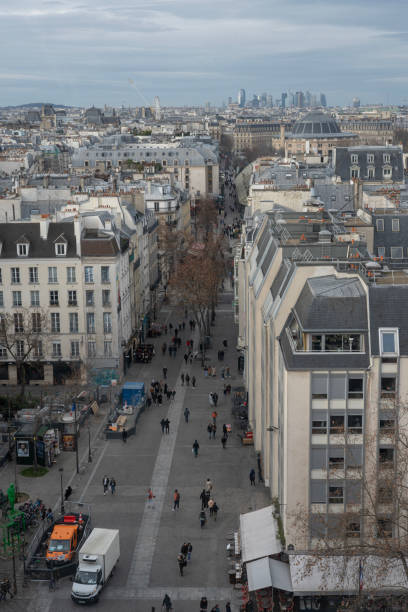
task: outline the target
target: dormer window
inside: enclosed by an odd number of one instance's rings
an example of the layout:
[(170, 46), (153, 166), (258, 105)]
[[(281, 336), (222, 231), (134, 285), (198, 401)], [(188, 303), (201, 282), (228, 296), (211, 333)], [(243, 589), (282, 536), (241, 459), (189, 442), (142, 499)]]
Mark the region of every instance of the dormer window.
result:
[(62, 243), (62, 242), (60, 243), (56, 243), (55, 248), (55, 252), (57, 256), (65, 256), (66, 254), (66, 243)]
[(19, 257), (23, 257), (28, 255), (29, 249), (29, 244), (27, 243), (18, 243), (17, 246), (17, 254)]
[(67, 241), (64, 235), (62, 234), (54, 241), (55, 247), (55, 255), (59, 257), (66, 256), (67, 252)]
[(29, 241), (25, 235), (23, 235), (16, 241), (17, 249), (17, 256), (20, 257), (27, 257), (29, 253), (29, 245), (30, 245)]

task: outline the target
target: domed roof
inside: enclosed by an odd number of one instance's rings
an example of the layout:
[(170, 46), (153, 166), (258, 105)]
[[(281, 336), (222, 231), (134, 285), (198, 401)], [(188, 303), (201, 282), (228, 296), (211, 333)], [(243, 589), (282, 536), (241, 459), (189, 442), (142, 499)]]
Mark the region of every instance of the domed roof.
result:
[(334, 119), (328, 115), (320, 111), (311, 111), (302, 118), (295, 122), (292, 132), (292, 135), (296, 137), (327, 137), (333, 135), (337, 135), (341, 133), (341, 131), (338, 125)]

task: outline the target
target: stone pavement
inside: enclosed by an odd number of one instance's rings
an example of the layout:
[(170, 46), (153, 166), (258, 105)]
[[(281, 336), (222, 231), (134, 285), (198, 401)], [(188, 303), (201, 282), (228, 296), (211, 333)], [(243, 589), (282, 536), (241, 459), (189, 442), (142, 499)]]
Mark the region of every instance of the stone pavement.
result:
[[(150, 364), (133, 364), (127, 374), (127, 380), (139, 380), (149, 384), (152, 378), (162, 379), (162, 366), (168, 367), (167, 383), (176, 390), (175, 400), (149, 409), (140, 418), (135, 436), (131, 436), (126, 444), (119, 440), (104, 441), (96, 436), (97, 453), (94, 460), (80, 479), (73, 478), (73, 487), (82, 500), (92, 505), (93, 526), (120, 528), (121, 559), (113, 577), (102, 593), (98, 606), (100, 610), (130, 610), (151, 612), (153, 607), (159, 611), (165, 592), (172, 598), (175, 612), (199, 611), (199, 598), (205, 594), (209, 601), (209, 610), (217, 602), (224, 611), (226, 601), (230, 598), (234, 612), (239, 611), (239, 591), (233, 591), (228, 582), (229, 561), (226, 554), (227, 536), (238, 526), (239, 514), (265, 506), (270, 502), (265, 487), (250, 488), (248, 475), (251, 467), (257, 467), (253, 447), (242, 447), (234, 429), (224, 450), (220, 440), (223, 423), (232, 423), (230, 399), (225, 399), (222, 391), (224, 382), (220, 376), (220, 366), (230, 366), (232, 386), (240, 384), (241, 380), (237, 372), (236, 329), (233, 322), (232, 291), (228, 285), (219, 302), (208, 363), (217, 367), (217, 378), (205, 378), (199, 360), (186, 368), (183, 359), (185, 343), (191, 336), (189, 331), (180, 332), (184, 345), (174, 360), (162, 355), (160, 345), (170, 337), (155, 339), (156, 355)], [(62, 580), (55, 592), (50, 593), (46, 584), (32, 584), (7, 606), (11, 610), (70, 610), (77, 607), (70, 600), (71, 581)], [(207, 517), (207, 526), (200, 530), (199, 515), (201, 507), (199, 496), (207, 476), (215, 483), (213, 493), (220, 510), (216, 521)], [(219, 398), (216, 440), (209, 440), (206, 428), (211, 417), (208, 397), (209, 391), (218, 391)], [(178, 576), (177, 555), (184, 540), (193, 544), (192, 560), (185, 569), (185, 576)], [(116, 477), (117, 495), (103, 495), (102, 480), (104, 474)], [(160, 312), (160, 319), (175, 324), (182, 321), (182, 313), (166, 308)], [(187, 370), (198, 379), (196, 388), (182, 386), (180, 374)], [(176, 488), (181, 492), (180, 511), (172, 512), (173, 493)], [(228, 342), (225, 360), (220, 364), (216, 359), (224, 337)], [(170, 421), (170, 435), (161, 434), (160, 420), (167, 416)], [(156, 497), (152, 509), (147, 506), (147, 487), (151, 487)], [(199, 456), (194, 458), (191, 445), (197, 437), (200, 445)], [(183, 413), (185, 405), (191, 410), (189, 423), (185, 423)], [(58, 499), (58, 490), (49, 492)], [(70, 455), (69, 466), (74, 469)], [(63, 472), (68, 473), (68, 463)]]

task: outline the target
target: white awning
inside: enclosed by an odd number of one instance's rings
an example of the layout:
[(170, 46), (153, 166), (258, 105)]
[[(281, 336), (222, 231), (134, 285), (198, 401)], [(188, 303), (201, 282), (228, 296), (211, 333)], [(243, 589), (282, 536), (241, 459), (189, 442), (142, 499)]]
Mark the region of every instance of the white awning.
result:
[(290, 572), (290, 568), (289, 564), (284, 562), (273, 559), (269, 559), (270, 575), (271, 573), (272, 585), (273, 587), (284, 591), (292, 592), (292, 584)]
[(271, 587), (290, 592), (292, 592), (292, 584), (290, 574), (290, 564), (267, 557), (264, 558), (253, 561), (246, 564), (247, 577), (248, 581), (248, 587), (249, 591), (253, 591), (264, 588)]
[(276, 522), (273, 516), (273, 506), (268, 506), (256, 511), (240, 515), (240, 532), (242, 556), (242, 561), (247, 562), (277, 554), (281, 552), (281, 545), (277, 535)]
[[(339, 555), (335, 556), (293, 555), (289, 555), (290, 571), (294, 595), (334, 593), (354, 594), (358, 592), (360, 587), (360, 556), (347, 557)], [(401, 559), (373, 556), (361, 557), (361, 583), (362, 591), (374, 591), (381, 593), (391, 590), (395, 592), (404, 591), (408, 588), (408, 582)]]
[(253, 561), (246, 564), (246, 570), (247, 574), (248, 586), (249, 591), (254, 591), (260, 589), (269, 587), (272, 585), (269, 564), (269, 557), (264, 557), (264, 558)]

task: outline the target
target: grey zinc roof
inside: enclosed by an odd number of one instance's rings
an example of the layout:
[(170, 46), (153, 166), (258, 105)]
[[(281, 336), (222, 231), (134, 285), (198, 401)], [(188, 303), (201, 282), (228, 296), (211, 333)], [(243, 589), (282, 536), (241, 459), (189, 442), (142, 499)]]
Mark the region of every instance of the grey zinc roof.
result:
[(261, 264), (261, 269), (264, 276), (265, 276), (267, 272), (275, 254), (278, 248), (276, 241), (273, 238), (270, 242), (264, 258)]
[(357, 278), (338, 278), (333, 275), (308, 279), (304, 286), (294, 309), (296, 315), (304, 331), (362, 331), (367, 330), (367, 320), (366, 297), (360, 282)]
[(383, 327), (398, 328), (399, 332), (399, 347), (401, 355), (408, 355), (408, 319), (407, 314), (408, 292), (408, 285), (384, 285), (380, 286), (369, 286), (370, 323), (371, 347), (372, 355), (379, 355), (379, 335), (378, 330)]
[(23, 257), (20, 259), (44, 258), (56, 257), (55, 250), (55, 242), (57, 238), (63, 234), (67, 244), (67, 257), (76, 257), (76, 243), (73, 223), (65, 222), (49, 223), (47, 239), (42, 239), (40, 235), (40, 223), (0, 223), (0, 240), (2, 244), (0, 259), (13, 259), (17, 258), (16, 241), (24, 234), (30, 244), (29, 253), (28, 257)]

